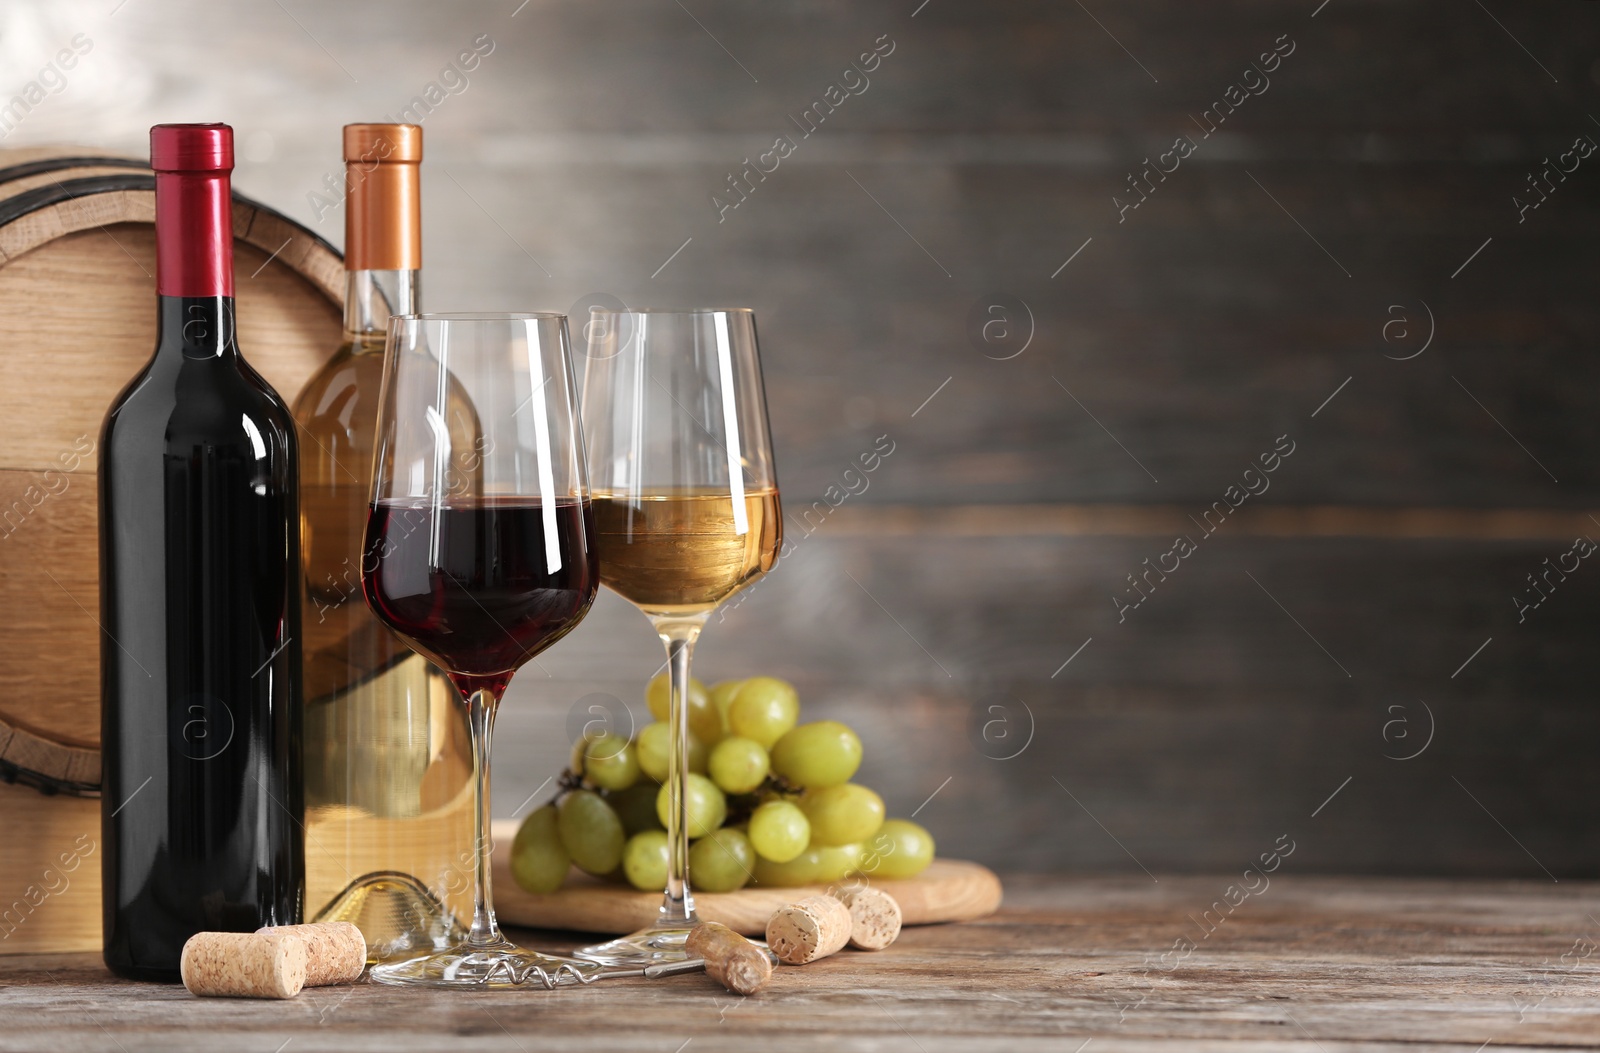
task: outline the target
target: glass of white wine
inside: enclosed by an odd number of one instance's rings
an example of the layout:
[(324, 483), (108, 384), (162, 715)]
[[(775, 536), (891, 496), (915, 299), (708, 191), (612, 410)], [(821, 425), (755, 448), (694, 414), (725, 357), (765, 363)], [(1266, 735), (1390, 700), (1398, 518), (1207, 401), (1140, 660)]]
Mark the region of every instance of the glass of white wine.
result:
[(656, 923), (640, 932), (575, 952), (605, 965), (634, 967), (685, 958), (683, 943), (696, 918), (689, 877), (689, 839), (721, 824), (713, 804), (688, 779), (690, 666), (694, 644), (713, 609), (774, 567), (781, 541), (781, 517), (753, 312), (747, 309), (663, 310), (593, 310), (588, 323), (581, 416), (588, 454), (602, 582), (638, 607), (651, 621), (666, 648), (669, 674), (669, 754), (665, 806), (669, 860), (664, 898)]

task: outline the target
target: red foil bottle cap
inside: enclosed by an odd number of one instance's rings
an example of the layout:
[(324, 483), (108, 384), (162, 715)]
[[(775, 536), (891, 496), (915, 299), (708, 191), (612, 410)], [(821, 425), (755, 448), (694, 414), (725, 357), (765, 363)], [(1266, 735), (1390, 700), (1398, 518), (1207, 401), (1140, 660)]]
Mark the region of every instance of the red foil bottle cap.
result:
[(233, 130), (228, 124), (167, 124), (154, 126), (151, 130), (151, 168), (158, 172), (230, 172), (233, 168)]
[(177, 124), (154, 126), (151, 130), (151, 166), (156, 174), (157, 295), (199, 297), (231, 297), (233, 293), (233, 245), (230, 173), (233, 167), (233, 131), (227, 124)]

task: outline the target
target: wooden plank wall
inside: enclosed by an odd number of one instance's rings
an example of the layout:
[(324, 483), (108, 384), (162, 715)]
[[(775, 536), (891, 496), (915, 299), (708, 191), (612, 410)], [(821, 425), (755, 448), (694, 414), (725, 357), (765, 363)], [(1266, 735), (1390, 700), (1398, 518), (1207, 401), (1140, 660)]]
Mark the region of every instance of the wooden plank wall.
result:
[[(935, 830), (943, 850), (1007, 868), (1177, 871), (1242, 867), (1288, 832), (1303, 870), (1595, 877), (1600, 570), (1573, 555), (1521, 620), (1513, 601), (1584, 532), (1600, 539), (1594, 243), (1600, 224), (1600, 162), (1570, 153), (1579, 136), (1600, 143), (1600, 7), (1572, 2), (1527, 5), (1357, 0), (1005, 3), (684, 0), (219, 5), (138, 0), (114, 14), (19, 2), (7, 14), (44, 50), (82, 21), (95, 46), (67, 88), (29, 114), (7, 143), (75, 140), (137, 151), (152, 120), (224, 119), (241, 129), (239, 186), (339, 240), (343, 214), (312, 199), (338, 165), (338, 124), (395, 115), (439, 82), (425, 125), (426, 295), (433, 308), (570, 308), (601, 292), (636, 304), (737, 303), (757, 308), (794, 552), (706, 634), (698, 660), (707, 679), (771, 671), (797, 682), (812, 714), (848, 718), (868, 740), (864, 779)], [(660, 663), (644, 619), (609, 595), (580, 630), (521, 676), (501, 718), (497, 810), (507, 815), (561, 764), (568, 711), (609, 692), (644, 717), (638, 686)], [(835, 483), (884, 435), (894, 450), (835, 512), (800, 516)], [(794, 147), (719, 216), (727, 179), (782, 137)], [(1179, 566), (1121, 621), (1115, 604), (1146, 561)], [(1032, 734), (1020, 754), (970, 733), (1000, 714)], [(1212, 537), (1193, 520), (1246, 485), (1255, 489)], [(809, 137), (794, 121), (833, 85), (844, 98)], [(974, 335), (995, 303), (1031, 338)], [(1245, 472), (1276, 444), (1294, 449), (1265, 476)], [(844, 71), (875, 46), (883, 53), (865, 77)], [(444, 72), (478, 42), (474, 69)], [(13, 33), (18, 69), (37, 63)], [(1186, 534), (1195, 552), (1163, 557)]]

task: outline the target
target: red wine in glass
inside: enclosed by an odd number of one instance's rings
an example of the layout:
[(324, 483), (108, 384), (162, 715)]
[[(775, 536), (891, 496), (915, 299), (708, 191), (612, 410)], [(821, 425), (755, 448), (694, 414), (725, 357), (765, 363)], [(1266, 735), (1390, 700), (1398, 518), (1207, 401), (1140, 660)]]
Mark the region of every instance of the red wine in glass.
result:
[(484, 990), (530, 983), (586, 983), (595, 965), (520, 948), (499, 931), (492, 906), (490, 752), (494, 716), (514, 671), (575, 628), (592, 604), (599, 582), (592, 510), (565, 317), (548, 313), (397, 315), (390, 319), (361, 571), (364, 596), (378, 620), (446, 673), (463, 695), (471, 741), (475, 847), (472, 866), (473, 915), (462, 938), (416, 957), (378, 963), (368, 975), (377, 983)]
[(367, 600), (382, 620), (417, 650), (446, 670), (466, 698), (482, 688), (499, 697), (517, 668), (577, 626), (592, 603), (599, 583), (597, 556), (583, 541), (595, 532), (589, 499), (539, 500), (481, 498), (461, 500), (436, 508), (427, 503), (383, 500), (371, 505), (366, 532), (367, 572), (362, 575)]

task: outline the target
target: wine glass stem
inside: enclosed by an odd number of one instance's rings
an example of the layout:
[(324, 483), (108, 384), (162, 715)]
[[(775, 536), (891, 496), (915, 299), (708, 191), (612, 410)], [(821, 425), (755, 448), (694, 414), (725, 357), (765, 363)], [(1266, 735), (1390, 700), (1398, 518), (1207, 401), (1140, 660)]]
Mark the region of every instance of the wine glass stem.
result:
[(688, 695), (693, 647), (704, 623), (704, 617), (692, 619), (657, 619), (656, 627), (666, 647), (669, 667), (669, 802), (667, 832), (669, 851), (668, 878), (658, 922), (662, 925), (692, 924), (696, 921), (689, 875), (688, 854), (689, 849), (687, 800), (685, 788), (689, 765)]
[(468, 938), (469, 943), (482, 946), (499, 943), (502, 939), (493, 913), (490, 864), (490, 742), (498, 700), (485, 688), (473, 692), (468, 701), (475, 799), (474, 880), (474, 914)]

